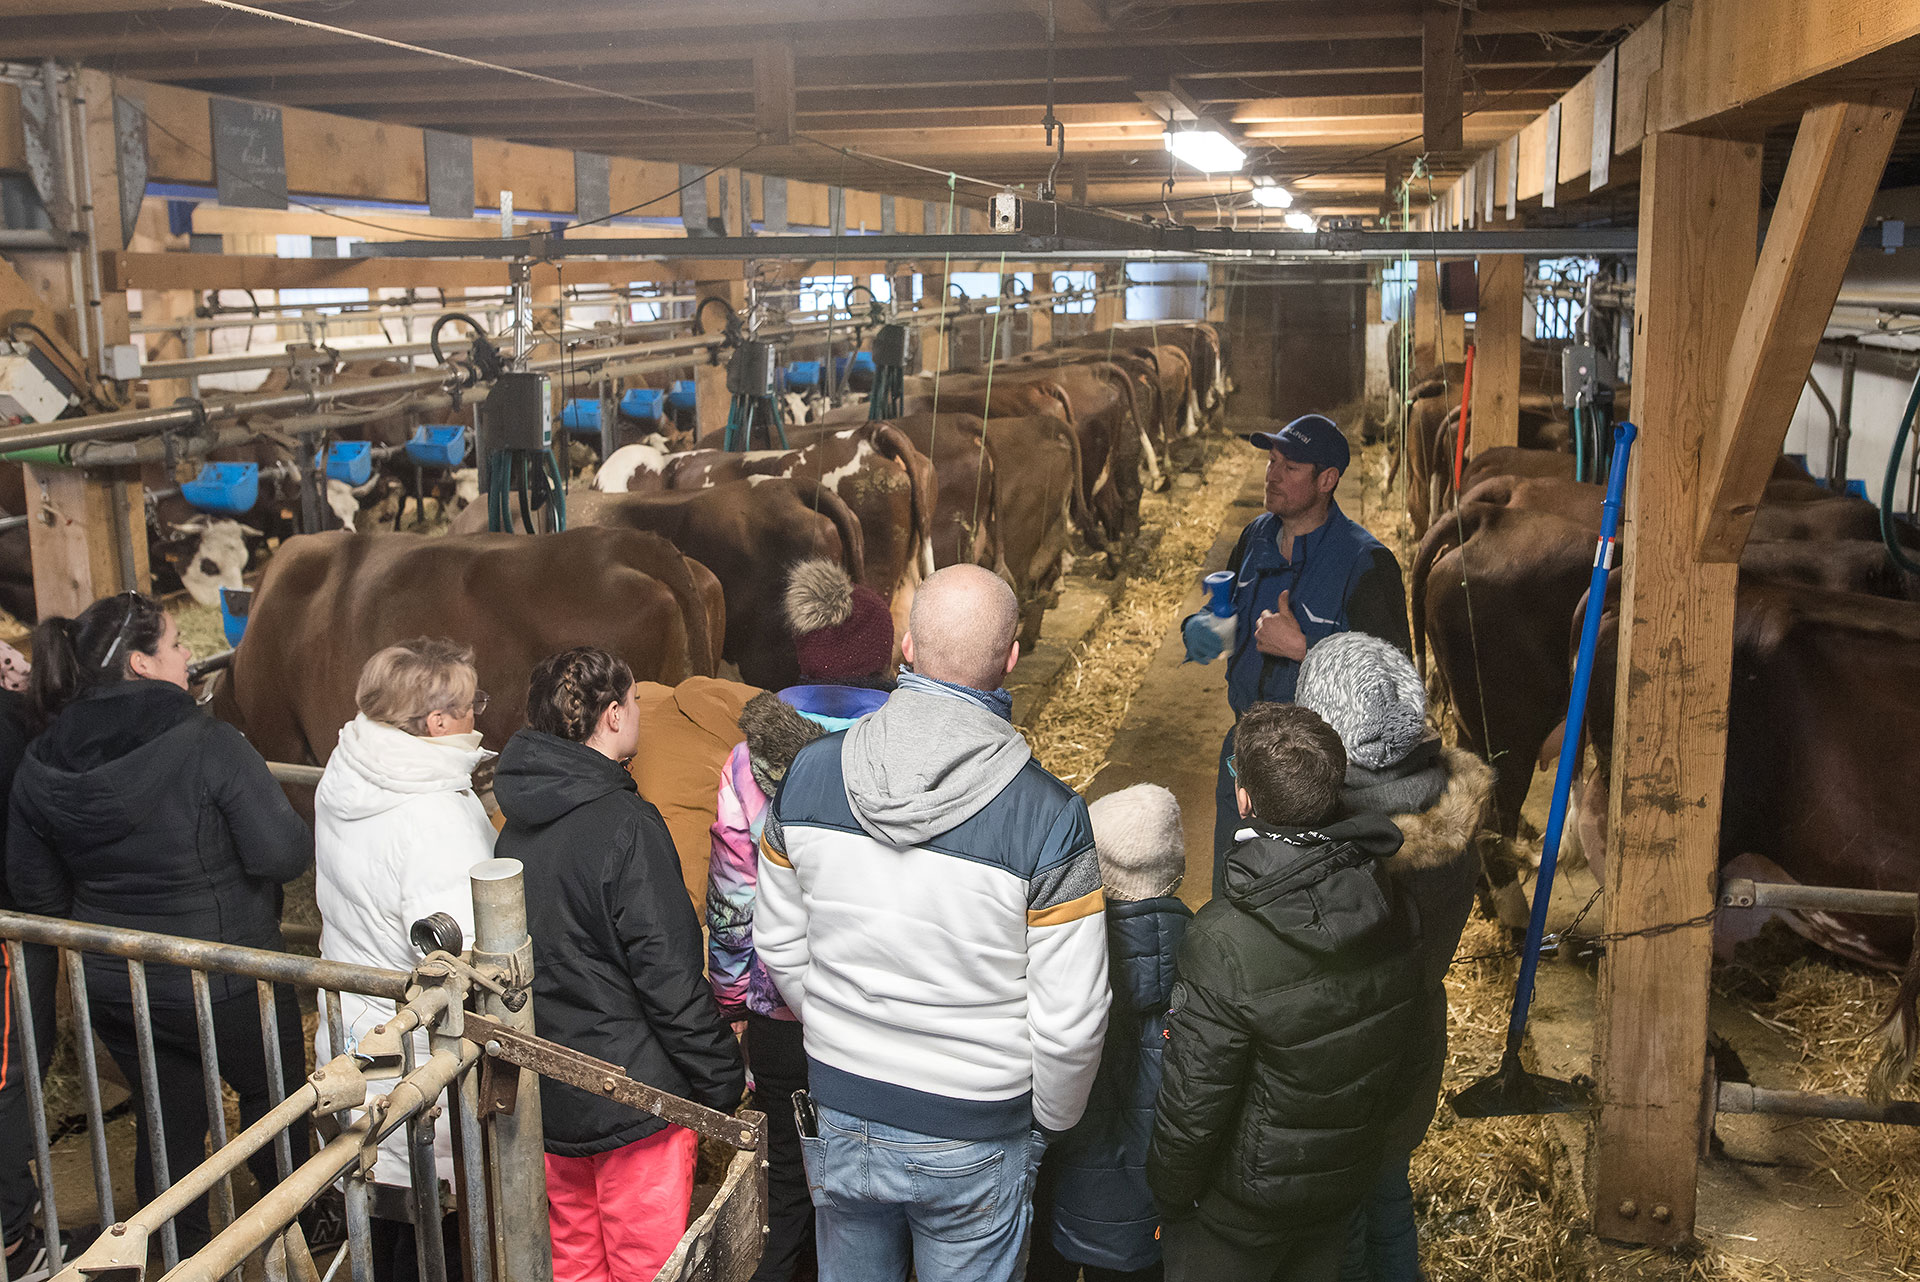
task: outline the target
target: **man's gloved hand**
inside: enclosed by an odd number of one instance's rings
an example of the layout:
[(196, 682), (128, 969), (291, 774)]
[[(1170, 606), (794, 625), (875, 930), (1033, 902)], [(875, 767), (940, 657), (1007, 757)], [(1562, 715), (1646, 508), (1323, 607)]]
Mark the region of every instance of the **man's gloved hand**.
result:
[(1221, 638), (1207, 622), (1209, 616), (1204, 610), (1188, 616), (1183, 622), (1182, 632), (1186, 650), (1186, 660), (1205, 665), (1220, 656), (1224, 648)]

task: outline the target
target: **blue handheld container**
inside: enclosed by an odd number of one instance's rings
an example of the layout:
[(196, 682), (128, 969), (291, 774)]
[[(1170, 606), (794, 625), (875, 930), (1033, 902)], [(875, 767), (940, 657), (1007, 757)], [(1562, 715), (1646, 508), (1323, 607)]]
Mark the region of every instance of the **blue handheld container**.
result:
[(666, 417), (665, 403), (668, 394), (658, 389), (633, 389), (623, 394), (619, 407), (622, 417), (643, 422), (658, 422)]
[(465, 430), (463, 426), (457, 425), (421, 425), (404, 447), (412, 462), (424, 467), (457, 468), (463, 463), (466, 451)]
[(181, 485), (181, 495), (197, 509), (206, 512), (234, 516), (248, 513), (258, 501), (259, 467), (257, 463), (206, 463), (196, 478)]
[(667, 395), (667, 402), (675, 411), (693, 411), (696, 407), (695, 381), (691, 380), (676, 380)]
[(246, 629), (254, 588), (244, 587), (239, 589), (225, 588), (220, 589), (220, 602), (224, 635), (229, 645), (235, 647), (239, 645)]
[(600, 401), (596, 398), (592, 399), (581, 398), (566, 402), (562, 414), (562, 425), (566, 430), (579, 434), (599, 434)]
[(371, 441), (340, 441), (332, 444), (328, 450), (325, 467), (327, 477), (357, 488), (367, 483), (371, 476), (372, 466)]

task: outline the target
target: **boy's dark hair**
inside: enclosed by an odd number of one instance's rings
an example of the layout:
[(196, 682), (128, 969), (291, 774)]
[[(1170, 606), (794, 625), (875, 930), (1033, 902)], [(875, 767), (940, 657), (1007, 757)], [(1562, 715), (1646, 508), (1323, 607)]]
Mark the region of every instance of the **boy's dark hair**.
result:
[(1250, 706), (1235, 728), (1233, 761), (1239, 786), (1248, 792), (1253, 806), (1253, 817), (1272, 827), (1309, 828), (1323, 824), (1334, 815), (1348, 762), (1340, 737), (1317, 713), (1298, 705), (1263, 702)]
[(549, 657), (536, 666), (530, 677), (526, 720), (532, 729), (583, 744), (591, 738), (603, 714), (610, 705), (624, 702), (635, 681), (628, 664), (610, 653), (597, 647), (579, 646)]

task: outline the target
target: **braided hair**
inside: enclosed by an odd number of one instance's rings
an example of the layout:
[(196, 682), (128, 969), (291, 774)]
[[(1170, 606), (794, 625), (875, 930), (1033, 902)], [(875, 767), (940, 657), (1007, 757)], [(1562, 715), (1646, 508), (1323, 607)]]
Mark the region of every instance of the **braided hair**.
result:
[(130, 591), (96, 601), (74, 619), (55, 616), (41, 620), (32, 633), (33, 664), (28, 680), (26, 698), (29, 724), (34, 734), (46, 728), (64, 707), (88, 689), (131, 679), (129, 661), (132, 653), (156, 654), (163, 636), (166, 616), (158, 602), (146, 595)]
[(532, 729), (582, 744), (592, 737), (606, 708), (624, 702), (635, 681), (629, 666), (619, 658), (597, 647), (580, 646), (552, 655), (534, 668), (529, 684), (527, 722)]

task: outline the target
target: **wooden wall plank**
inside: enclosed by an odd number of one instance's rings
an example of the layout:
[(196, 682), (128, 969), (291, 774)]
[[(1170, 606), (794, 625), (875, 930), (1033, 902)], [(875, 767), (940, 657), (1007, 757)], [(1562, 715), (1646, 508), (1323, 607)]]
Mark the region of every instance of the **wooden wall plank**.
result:
[(1591, 140), (1598, 68), (1581, 79), (1561, 100), (1560, 143), (1558, 151), (1558, 181), (1562, 186), (1587, 177), (1591, 167)]
[(1517, 198), (1522, 201), (1539, 199), (1542, 193), (1542, 173), (1548, 123), (1547, 115), (1543, 114), (1524, 128), (1519, 135), (1518, 180)]
[[(1637, 268), (1634, 412), (1642, 429), (1629, 479), (1605, 877), (1606, 930), (1618, 932), (1683, 922), (1711, 910), (1715, 902), (1736, 566), (1700, 563), (1694, 555), (1701, 458), (1718, 418), (1727, 358), (1753, 269), (1759, 207), (1760, 149), (1756, 144), (1682, 134), (1649, 137), (1644, 154)], [(1600, 1104), (1594, 1151), (1594, 1230), (1603, 1237), (1668, 1246), (1692, 1235), (1702, 1133), (1712, 932), (1710, 922), (1664, 934), (1614, 939), (1601, 963), (1595, 1040)]]
[(0, 172), (24, 172), (26, 164), (19, 92), (17, 86), (0, 84)]
[(1793, 149), (1727, 365), (1719, 425), (1702, 492), (1699, 555), (1705, 561), (1736, 563), (1746, 542), (1754, 514), (1783, 440), (1905, 111), (1907, 94), (1894, 101), (1825, 104), (1806, 113)]
[(1616, 154), (1624, 154), (1639, 147), (1645, 136), (1649, 82), (1659, 69), (1662, 62), (1665, 8), (1658, 10), (1625, 38), (1617, 48), (1614, 143)]

